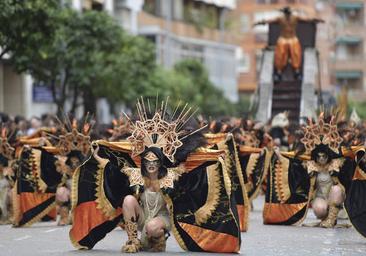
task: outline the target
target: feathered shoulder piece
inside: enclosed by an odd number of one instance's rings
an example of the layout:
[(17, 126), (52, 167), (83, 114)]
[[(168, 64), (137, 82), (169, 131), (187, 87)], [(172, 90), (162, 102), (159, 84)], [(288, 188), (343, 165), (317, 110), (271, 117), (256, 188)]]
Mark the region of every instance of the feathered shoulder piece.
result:
[(326, 122), (324, 118), (324, 114), (320, 114), (318, 122), (314, 122), (310, 119), (308, 120), (308, 124), (303, 128), (304, 132), (304, 136), (301, 140), (305, 147), (307, 154), (311, 154), (312, 151), (322, 144), (329, 147), (333, 152), (338, 154), (340, 146), (343, 140), (340, 136), (338, 132), (335, 115), (331, 117), (329, 122)]
[(132, 126), (131, 133), (132, 135), (128, 137), (128, 141), (132, 144), (132, 157), (139, 155), (144, 152), (146, 148), (155, 147), (160, 149), (167, 159), (173, 163), (176, 161), (176, 154), (179, 148), (181, 148), (186, 141), (185, 140), (189, 137), (205, 128), (203, 127), (196, 129), (186, 129), (186, 125), (191, 119), (196, 112), (197, 111), (192, 111), (192, 107), (188, 107), (188, 103), (181, 107), (179, 102), (171, 115), (168, 114), (168, 104), (169, 98), (159, 104), (157, 98), (155, 105), (155, 111), (151, 109), (150, 101), (148, 99), (146, 106), (143, 97), (137, 101), (136, 108), (137, 106), (138, 119), (134, 123), (125, 113), (125, 116), (129, 119)]

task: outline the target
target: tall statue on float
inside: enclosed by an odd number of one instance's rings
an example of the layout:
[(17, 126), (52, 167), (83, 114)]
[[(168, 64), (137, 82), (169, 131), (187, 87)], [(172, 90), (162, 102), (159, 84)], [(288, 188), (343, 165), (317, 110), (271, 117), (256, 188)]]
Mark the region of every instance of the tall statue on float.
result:
[(254, 24), (255, 25), (262, 25), (269, 24), (278, 23), (280, 27), (280, 34), (277, 40), (275, 51), (275, 57), (274, 64), (275, 68), (274, 77), (274, 81), (280, 81), (282, 77), (282, 72), (289, 62), (289, 60), (294, 71), (294, 75), (296, 80), (301, 80), (302, 49), (301, 44), (296, 32), (297, 26), (299, 21), (308, 22), (312, 22), (316, 23), (325, 21), (317, 18), (313, 18), (301, 17), (297, 15), (294, 15), (292, 9), (287, 6), (280, 10), (283, 14), (283, 15), (274, 19), (268, 20), (263, 20)]

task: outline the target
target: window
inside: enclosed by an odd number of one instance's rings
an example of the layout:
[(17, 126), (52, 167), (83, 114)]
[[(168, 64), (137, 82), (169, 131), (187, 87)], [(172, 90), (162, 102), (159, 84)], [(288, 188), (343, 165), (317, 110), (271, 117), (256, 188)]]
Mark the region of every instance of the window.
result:
[(160, 0), (146, 0), (144, 1), (143, 10), (146, 12), (153, 15), (160, 16), (161, 14), (161, 5)]
[(362, 25), (363, 23), (363, 5), (361, 2), (359, 5), (356, 3), (340, 3), (336, 5), (336, 17), (337, 25), (341, 27), (352, 25)]
[(173, 19), (178, 20), (182, 20), (183, 18), (183, 0), (174, 0), (176, 1), (172, 1), (173, 15)]
[(244, 33), (249, 31), (251, 26), (250, 21), (249, 15), (241, 15), (240, 20), (240, 24), (241, 32), (243, 32)]
[(248, 73), (250, 70), (250, 55), (242, 50), (241, 48), (237, 48), (236, 51), (236, 56), (238, 63), (238, 70), (236, 70), (240, 73)]
[(191, 44), (189, 44), (186, 43), (181, 45), (181, 50), (180, 54), (181, 58), (185, 59), (186, 58), (191, 58), (196, 59), (202, 62), (203, 60), (203, 46), (199, 45)]
[[(254, 13), (254, 22), (260, 22), (258, 21), (273, 19), (279, 16), (279, 12), (277, 11), (267, 11), (263, 12), (258, 12)], [(268, 26), (264, 25), (265, 26), (261, 25), (260, 26), (256, 26), (254, 27), (254, 31), (258, 33), (268, 33)]]
[(119, 23), (125, 30), (129, 31), (132, 29), (131, 18), (131, 13), (130, 9), (126, 8), (118, 8), (120, 9), (115, 9), (115, 14), (116, 19)]
[(86, 0), (84, 1), (83, 2), (83, 10), (93, 10), (102, 11), (104, 7), (103, 2), (104, 1), (96, 0)]

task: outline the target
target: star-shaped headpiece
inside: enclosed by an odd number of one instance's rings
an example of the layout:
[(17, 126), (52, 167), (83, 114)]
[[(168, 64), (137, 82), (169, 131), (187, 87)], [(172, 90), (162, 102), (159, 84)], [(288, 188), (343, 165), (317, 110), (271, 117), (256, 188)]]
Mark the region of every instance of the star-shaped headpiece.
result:
[(331, 119), (330, 123), (325, 123), (323, 114), (321, 114), (319, 118), (318, 123), (314, 123), (310, 120), (308, 125), (304, 129), (304, 136), (301, 140), (305, 147), (307, 153), (311, 153), (315, 148), (321, 144), (328, 146), (331, 150), (338, 154), (339, 152), (339, 148), (343, 140), (340, 136), (338, 132), (337, 126), (334, 122), (334, 118)]

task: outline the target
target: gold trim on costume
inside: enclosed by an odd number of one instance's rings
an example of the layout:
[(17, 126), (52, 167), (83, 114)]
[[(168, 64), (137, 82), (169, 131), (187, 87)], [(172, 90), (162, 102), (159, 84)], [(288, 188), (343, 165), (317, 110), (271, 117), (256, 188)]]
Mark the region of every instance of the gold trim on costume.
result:
[(214, 133), (216, 134), (210, 133), (205, 133), (204, 136), (206, 140), (210, 147), (221, 142), (226, 140), (227, 134), (225, 133)]
[(308, 201), (306, 203), (306, 208), (304, 216), (298, 221), (293, 225), (298, 225), (304, 221), (307, 215), (309, 209), (310, 201), (313, 199), (315, 190), (316, 176), (314, 176), (310, 178), (310, 188), (308, 196)]
[(161, 179), (159, 179), (159, 184), (160, 188), (174, 188), (174, 181), (178, 180), (180, 176), (174, 169), (167, 169), (167, 175), (165, 176)]
[(36, 174), (37, 190), (40, 192), (44, 193), (46, 190), (48, 186), (47, 185), (42, 179), (41, 174), (41, 159), (42, 151), (37, 149), (32, 149), (31, 152), (31, 160), (30, 160), (32, 168), (32, 172), (33, 172)]
[[(139, 168), (133, 168), (127, 167), (129, 168), (124, 168), (123, 167), (122, 172), (128, 176), (130, 184), (130, 187), (138, 185), (140, 186), (144, 186), (145, 182), (144, 178), (141, 173), (141, 169)], [(160, 189), (161, 188), (174, 188), (174, 181), (178, 180), (180, 176), (180, 175), (176, 170), (176, 168), (168, 168), (167, 171), (167, 175), (163, 177), (164, 178), (158, 180)]]
[(88, 247), (80, 245), (72, 236), (71, 233), (71, 229), (69, 232), (69, 238), (72, 244), (76, 249), (80, 250), (85, 249), (85, 250), (89, 249)]
[(279, 223), (287, 221), (293, 216), (305, 207), (306, 207), (307, 203), (308, 202), (304, 202), (304, 203), (293, 204), (271, 203), (265, 203), (263, 211), (264, 224), (270, 224)]
[(332, 159), (330, 163), (324, 166), (319, 165), (319, 164), (312, 160), (306, 162), (305, 164), (308, 173), (314, 172), (327, 171), (334, 171), (339, 173), (340, 171), (340, 169), (343, 165), (345, 161), (345, 159), (343, 158), (335, 158), (337, 159)]
[(288, 170), (289, 166), (289, 160), (286, 158), (279, 155), (279, 160), (275, 163), (275, 167), (274, 169), (276, 174), (275, 175), (275, 180), (274, 178), (276, 194), (281, 203), (283, 203), (288, 200), (291, 195), (291, 194), (288, 182), (288, 172), (283, 170)]
[(73, 221), (73, 212), (77, 204), (78, 200), (78, 185), (80, 173), (80, 170), (81, 166), (80, 166), (78, 167), (77, 167), (73, 174), (72, 178), (71, 201), (71, 209), (72, 223)]
[[(28, 227), (37, 222), (38, 222), (52, 210), (52, 208), (55, 208), (56, 206), (56, 201), (53, 201), (52, 203), (41, 212), (31, 219), (26, 223), (20, 226), (19, 226), (19, 222), (23, 216), (19, 216), (20, 218), (16, 224), (15, 225), (19, 227), (24, 227)], [(29, 192), (24, 192), (24, 194), (35, 194), (32, 196), (45, 195), (46, 197), (47, 198), (38, 204), (41, 204), (43, 203), (52, 197), (55, 196), (53, 193), (41, 193), (41, 194)], [(19, 202), (20, 204), (22, 199), (21, 197), (21, 193), (19, 196)], [(31, 209), (33, 209), (32, 208), (25, 210), (27, 211)]]
[(18, 183), (18, 179), (16, 179), (14, 187), (12, 189), (12, 198), (13, 216), (13, 224), (16, 225), (18, 224), (22, 216), (21, 217), (20, 208), (20, 198), (18, 193), (17, 192)]
[(174, 210), (172, 201), (170, 197), (164, 194), (163, 193), (163, 198), (164, 198), (166, 203), (168, 207), (171, 226), (172, 231), (175, 238), (178, 243), (183, 250), (188, 251), (188, 249), (182, 238), (177, 229), (174, 222), (174, 214), (173, 216)]
[(130, 187), (138, 185), (142, 186), (144, 185), (144, 181), (143, 177), (139, 168), (134, 168), (128, 167), (122, 169), (122, 173), (126, 174), (129, 179), (130, 185)]
[(242, 232), (246, 232), (248, 230), (249, 222), (248, 223), (249, 218), (249, 214), (251, 205), (249, 201), (248, 193), (247, 193), (245, 184), (243, 176), (243, 170), (242, 170), (237, 149), (235, 140), (233, 139), (234, 146), (235, 162), (237, 173), (238, 178), (241, 186), (243, 199), (244, 203), (244, 220), (242, 221), (240, 220), (241, 225), (240, 227)]
[(102, 159), (103, 162), (99, 163), (96, 178), (96, 191), (95, 195), (96, 197), (97, 209), (101, 210), (105, 216), (109, 218), (110, 220), (116, 217), (117, 212), (108, 199), (106, 198), (104, 188), (104, 172), (105, 166), (109, 163), (109, 159)]
[[(264, 164), (262, 174), (260, 178), (257, 182), (257, 184), (252, 184), (256, 187), (249, 199), (250, 202), (256, 198), (260, 190), (260, 186), (263, 182), (263, 181), (267, 176), (269, 166), (272, 155), (272, 152), (264, 148), (261, 152), (264, 152), (265, 156), (264, 160)], [(255, 168), (260, 157), (260, 154), (256, 153), (250, 155), (246, 169), (246, 171), (248, 178), (253, 172), (254, 168)]]
[(188, 233), (188, 234), (195, 242), (199, 247), (205, 251), (212, 252), (224, 253), (233, 252), (237, 252), (240, 250), (239, 241), (238, 237), (233, 236), (225, 233), (218, 232), (200, 227), (191, 224), (179, 222), (178, 223), (183, 230)]
[(356, 167), (356, 169), (353, 177), (352, 180), (361, 180), (365, 181), (366, 179), (366, 173), (363, 171), (362, 171), (360, 167)]
[(195, 222), (198, 224), (202, 224), (205, 223), (212, 214), (212, 213), (216, 208), (219, 202), (220, 194), (220, 182), (219, 163), (216, 163), (216, 164), (208, 166), (206, 170), (207, 176), (208, 189), (207, 198), (205, 204), (197, 210), (194, 214), (195, 218)]

